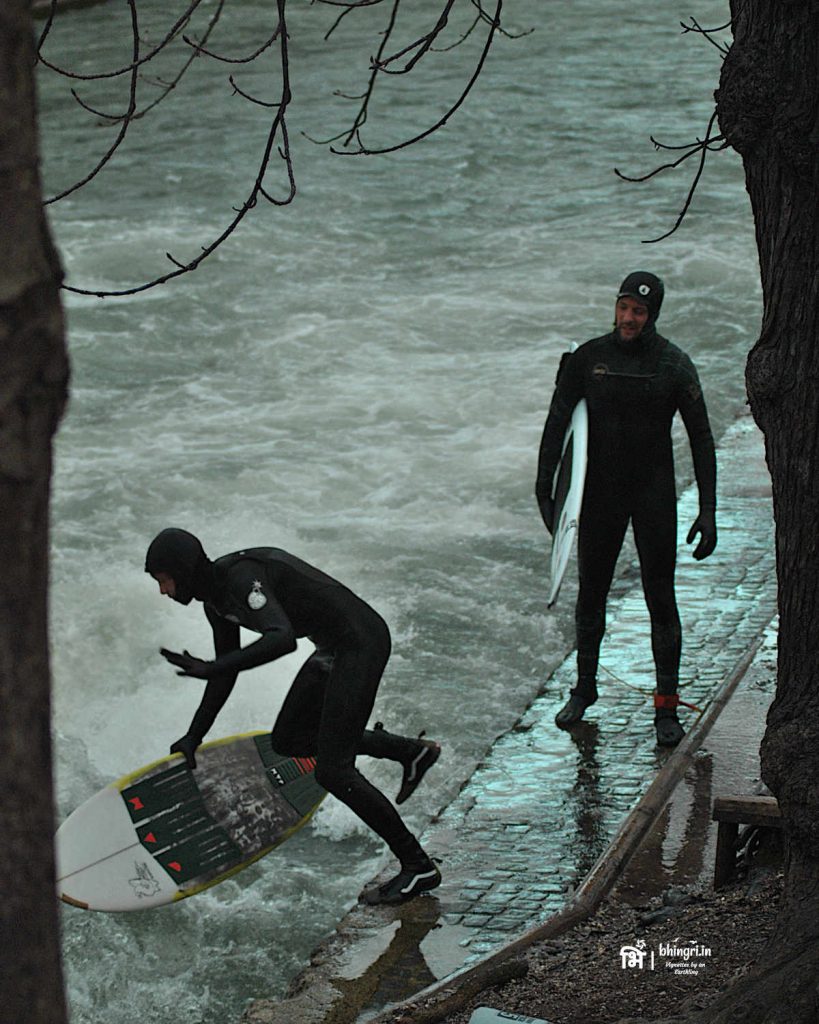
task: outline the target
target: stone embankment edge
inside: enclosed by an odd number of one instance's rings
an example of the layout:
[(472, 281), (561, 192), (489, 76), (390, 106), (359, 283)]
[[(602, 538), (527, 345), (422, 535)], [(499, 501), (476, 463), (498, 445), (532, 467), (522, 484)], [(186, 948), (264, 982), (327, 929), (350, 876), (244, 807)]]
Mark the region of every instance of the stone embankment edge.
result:
[(541, 924), (529, 929), (476, 964), (466, 967), (369, 1019), (368, 1024), (437, 1024), (485, 989), (526, 973), (526, 963), (519, 955), (536, 943), (556, 937), (568, 931), (593, 914), (619, 878), (630, 859), (652, 827), (733, 693), (752, 663), (762, 644), (765, 628), (737, 662), (701, 715), (666, 762), (564, 909)]

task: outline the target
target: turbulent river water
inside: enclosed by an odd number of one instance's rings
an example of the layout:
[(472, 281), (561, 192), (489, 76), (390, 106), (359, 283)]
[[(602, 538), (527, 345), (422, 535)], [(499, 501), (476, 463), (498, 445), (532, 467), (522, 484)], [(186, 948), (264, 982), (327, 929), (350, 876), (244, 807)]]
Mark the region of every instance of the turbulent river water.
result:
[[(310, 140), (331, 138), (350, 124), (384, 25), (388, 4), (354, 11), (325, 39), (340, 9), (305, 2), (288, 4), (292, 97), (288, 120), (298, 192), (286, 208), (260, 202), (233, 236), (194, 273), (135, 295), (102, 299), (65, 293), (73, 374), (71, 403), (57, 442), (53, 516), (52, 640), (55, 682), (54, 733), (60, 818), (107, 781), (159, 756), (186, 730), (202, 684), (177, 678), (156, 653), (161, 645), (208, 654), (209, 633), (198, 606), (181, 608), (162, 598), (142, 569), (146, 544), (166, 524), (196, 531), (212, 556), (258, 543), (283, 546), (347, 582), (388, 618), (395, 644), (375, 713), (391, 729), (440, 737), (447, 755), (407, 808), (407, 821), (417, 831), (454, 795), (495, 737), (512, 725), (571, 638), (571, 585), (555, 614), (544, 608), (546, 538), (532, 497), (537, 447), (561, 350), (609, 328), (616, 285), (630, 269), (652, 269), (667, 282), (661, 329), (691, 354), (700, 370), (717, 438), (743, 407), (745, 354), (755, 338), (760, 302), (751, 216), (737, 156), (712, 153), (683, 227), (660, 244), (643, 244), (674, 226), (697, 161), (640, 185), (624, 183), (613, 172), (642, 173), (680, 154), (655, 151), (649, 137), (677, 146), (704, 136), (713, 107), (721, 54), (706, 40), (679, 28), (691, 15), (709, 27), (727, 20), (727, 3), (693, 0), (630, 8), (611, 0), (506, 0), (504, 26), (470, 95), (441, 131), (411, 148), (383, 156), (343, 157)], [(343, 806), (328, 800), (311, 825), (281, 849), (235, 879), (172, 908), (129, 916), (62, 911), (67, 980), (73, 1024), (133, 1024), (133, 1020), (230, 1024), (252, 998), (278, 994), (384, 861), (383, 848)], [(249, 66), (196, 59), (189, 82), (132, 127), (115, 159), (88, 185), (48, 208), (70, 287), (120, 291), (173, 269), (164, 253), (188, 260), (220, 233), (252, 186), (272, 112), (233, 91), (277, 100), (276, 45)], [(373, 148), (392, 144), (440, 118), (470, 78), (486, 28), (481, 26), (461, 46), (428, 54), (410, 74), (389, 77), (373, 102), (361, 137)], [(64, 79), (40, 69), (41, 130), (47, 195), (59, 192), (87, 173), (112, 142), (117, 128), (77, 105)], [(129, 6), (112, 1), (57, 18), (43, 51), (51, 62), (89, 74), (129, 64)], [(269, 725), (307, 645), (295, 654), (243, 676), (213, 732), (220, 735)], [(232, 57), (250, 53), (271, 32), (275, 4), (232, 0), (209, 46)], [(119, 112), (128, 106), (127, 80), (74, 81), (78, 96), (97, 111)], [(162, 38), (183, 5), (141, 0), (138, 9), (146, 45)], [(394, 39), (407, 44), (434, 21), (442, 4), (405, 1)], [(398, 787), (394, 766), (363, 765), (391, 795)], [(444, 39), (456, 41), (476, 8), (462, 2)], [(680, 483), (692, 478), (685, 436), (675, 427)], [(275, 153), (267, 184), (274, 197), (287, 191), (281, 161)], [(141, 88), (151, 98), (171, 59), (156, 72), (145, 66)], [(195, 37), (216, 8), (202, 5)]]

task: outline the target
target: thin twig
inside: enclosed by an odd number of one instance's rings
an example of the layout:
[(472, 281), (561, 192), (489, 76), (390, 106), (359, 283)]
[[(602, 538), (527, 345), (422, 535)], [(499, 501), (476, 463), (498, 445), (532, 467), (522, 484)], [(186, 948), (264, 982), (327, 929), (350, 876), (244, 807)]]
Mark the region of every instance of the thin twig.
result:
[[(131, 13), (131, 24), (133, 41), (132, 45), (133, 61), (130, 81), (128, 110), (121, 123), (120, 129), (115, 140), (93, 169), (83, 178), (61, 192), (42, 202), (44, 206), (52, 204), (77, 191), (93, 179), (111, 159), (125, 138), (133, 113), (136, 108), (136, 93), (139, 59), (139, 44), (138, 19), (135, 0), (127, 0)], [(75, 96), (79, 103), (79, 98)]]
[[(179, 33), (203, 0), (191, 0), (190, 5), (185, 13), (177, 20), (161, 42), (146, 54), (130, 64), (112, 71), (89, 74), (83, 74), (63, 68), (50, 62), (42, 56), (42, 44), (37, 52), (39, 62), (61, 76), (72, 79), (84, 81), (100, 80), (118, 77), (132, 72), (137, 68), (149, 62), (168, 45)], [(41, 37), (41, 45), (45, 38), (45, 31)]]
[(264, 101), (249, 94), (238, 86), (233, 75), (229, 75), (229, 80), (234, 93), (240, 96), (244, 99), (254, 104), (269, 108), (275, 107), (281, 105), (277, 102)]
[[(389, 57), (381, 59), (377, 64), (377, 70), (391, 74), (404, 74), (410, 72), (430, 49), (434, 41), (447, 25), (450, 12), (456, 0), (446, 0), (445, 6), (432, 30), (414, 42), (404, 47)], [(418, 51), (403, 68), (392, 70), (389, 66), (413, 50)]]
[(359, 144), (360, 149), (353, 151), (344, 151), (331, 147), (331, 152), (341, 155), (349, 156), (372, 155), (381, 155), (393, 152), (407, 147), (429, 136), (446, 124), (451, 116), (462, 106), (480, 74), (482, 70), (495, 34), (499, 26), (503, 0), (497, 0), (495, 14), (490, 23), (490, 29), (481, 54), (475, 69), (468, 83), (458, 99), (437, 122), (428, 128), (409, 139), (391, 146), (378, 149), (366, 148), (356, 134), (356, 140)]
[[(304, 138), (319, 144), (329, 144), (343, 138), (345, 148), (355, 138), (360, 147), (359, 130), (366, 122), (368, 114), (368, 106), (374, 90), (378, 75), (378, 64), (394, 29), (401, 0), (393, 0), (386, 29), (381, 33), (382, 37), (377, 56), (370, 61), (370, 75), (364, 93), (360, 98), (361, 104), (351, 127), (331, 138), (323, 141), (315, 139), (303, 131)], [(320, 0), (321, 3), (328, 0)]]
[(206, 49), (200, 44), (196, 43), (187, 37), (183, 35), (183, 41), (194, 49), (197, 55), (201, 54), (212, 58), (223, 63), (240, 64), (249, 63), (253, 61), (270, 47), (275, 42), (280, 29), (277, 27), (276, 31), (260, 46), (252, 53), (246, 57), (238, 58), (231, 58), (217, 54), (214, 52)]
[(369, 6), (375, 6), (385, 1), (383, 0), (316, 0), (320, 3), (327, 6), (342, 7), (352, 10), (357, 8), (361, 8)]
[(722, 135), (711, 136), (711, 132), (717, 117), (716, 109), (709, 120), (705, 138), (687, 146), (675, 147), (659, 144), (652, 138), (655, 147), (670, 150), (684, 150), (683, 155), (673, 162), (665, 164), (642, 176), (630, 177), (623, 174), (615, 167), (615, 173), (624, 181), (638, 183), (647, 181), (663, 171), (676, 168), (692, 156), (699, 154), (698, 166), (681, 211), (673, 227), (658, 238), (643, 240), (646, 244), (652, 244), (666, 239), (679, 228), (689, 209), (704, 169), (707, 154), (725, 149), (728, 144)]
[(709, 42), (718, 49), (723, 56), (727, 55), (729, 51), (729, 47), (722, 43), (716, 41), (711, 36), (718, 32), (724, 31), (732, 26), (732, 21), (730, 20), (725, 24), (713, 29), (705, 29), (700, 26), (695, 17), (692, 16), (690, 26), (683, 22), (680, 23), (683, 30), (683, 34), (692, 33), (700, 34)]
[[(149, 289), (197, 269), (236, 229), (250, 210), (256, 206), (260, 195), (276, 205), (285, 205), (294, 199), (296, 192), (295, 178), (285, 118), (287, 108), (291, 98), (285, 15), (286, 0), (277, 0), (277, 5), (280, 29), (280, 60), (282, 72), (281, 98), (271, 125), (256, 178), (245, 202), (239, 207), (234, 209), (236, 214), (215, 240), (203, 247), (196, 257), (187, 262), (182, 262), (169, 253), (165, 254), (175, 269), (140, 285), (118, 290), (86, 289), (63, 284), (64, 289), (73, 293), (98, 297), (110, 297), (132, 295)], [(262, 185), (268, 169), (275, 141), (281, 133), (282, 145), (278, 151), (287, 166), (289, 189), (287, 196), (280, 200), (274, 199)]]

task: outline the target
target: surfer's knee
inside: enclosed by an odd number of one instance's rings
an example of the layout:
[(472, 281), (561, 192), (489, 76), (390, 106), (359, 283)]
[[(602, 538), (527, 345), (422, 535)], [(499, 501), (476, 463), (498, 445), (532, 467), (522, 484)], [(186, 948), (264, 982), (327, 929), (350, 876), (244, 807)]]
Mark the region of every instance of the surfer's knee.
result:
[(315, 778), (321, 787), (333, 795), (343, 799), (355, 786), (359, 776), (353, 763), (326, 761), (319, 759), (315, 769)]
[(644, 588), (646, 603), (652, 623), (653, 628), (679, 628), (679, 615), (675, 592), (674, 582), (673, 578), (655, 578)]
[(280, 728), (274, 728), (271, 732), (271, 745), (276, 752), (283, 755), (292, 756), (298, 756), (299, 752), (295, 750), (295, 745), (292, 737), (287, 730)]

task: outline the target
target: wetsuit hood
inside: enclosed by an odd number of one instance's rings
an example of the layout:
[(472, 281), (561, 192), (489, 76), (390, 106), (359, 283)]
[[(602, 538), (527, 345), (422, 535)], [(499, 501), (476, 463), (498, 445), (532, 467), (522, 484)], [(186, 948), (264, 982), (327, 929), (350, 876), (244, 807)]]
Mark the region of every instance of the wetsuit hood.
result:
[(621, 284), (617, 297), (619, 299), (625, 296), (630, 297), (645, 305), (649, 312), (649, 323), (652, 324), (658, 319), (664, 296), (664, 286), (662, 280), (652, 273), (641, 271), (629, 273)]
[(175, 588), (173, 599), (186, 606), (194, 598), (204, 600), (211, 592), (213, 585), (212, 565), (197, 537), (185, 530), (176, 528), (168, 528), (161, 531), (150, 544), (146, 556), (145, 571), (155, 577), (159, 573), (166, 573), (174, 580)]

